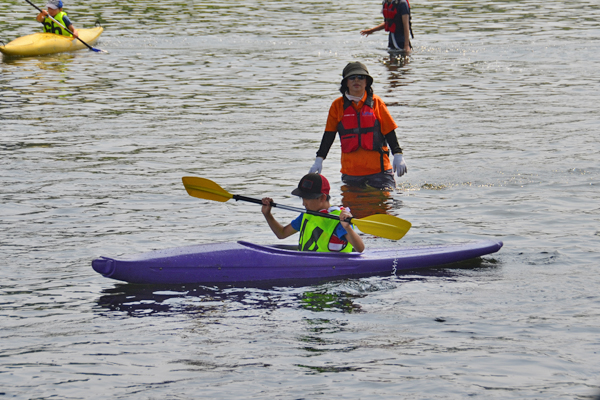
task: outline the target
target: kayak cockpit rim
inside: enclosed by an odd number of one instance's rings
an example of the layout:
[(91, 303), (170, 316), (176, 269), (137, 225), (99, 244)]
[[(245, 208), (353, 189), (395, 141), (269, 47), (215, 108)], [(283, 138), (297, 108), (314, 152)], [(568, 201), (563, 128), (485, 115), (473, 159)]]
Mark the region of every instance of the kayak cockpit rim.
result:
[(253, 250), (267, 252), (273, 254), (277, 254), (309, 256), (328, 257), (341, 257), (345, 258), (354, 257), (360, 257), (362, 253), (354, 252), (350, 253), (328, 252), (315, 252), (299, 251), (296, 245), (261, 245), (243, 241), (236, 241), (240, 245), (249, 248)]

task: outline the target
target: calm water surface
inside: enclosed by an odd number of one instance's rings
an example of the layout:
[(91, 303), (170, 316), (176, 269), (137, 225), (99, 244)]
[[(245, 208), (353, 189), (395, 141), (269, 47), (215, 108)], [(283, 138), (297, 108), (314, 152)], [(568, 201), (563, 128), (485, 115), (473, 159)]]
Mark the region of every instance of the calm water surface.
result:
[[(97, 46), (109, 54), (86, 52), (8, 60), (0, 62), (0, 267), (4, 278), (0, 286), (0, 394), (7, 398), (171, 398), (348, 398), (464, 399), (468, 396), (505, 399), (590, 399), (600, 392), (599, 242), (600, 238), (600, 93), (600, 5), (595, 1), (412, 1), (415, 52), (407, 61), (389, 57), (383, 32), (364, 38), (357, 32), (380, 23), (380, 1), (328, 1), (120, 2), (71, 0), (65, 8), (78, 28), (92, 26), (97, 19), (106, 28)], [(276, 241), (255, 204), (206, 202), (186, 195), (180, 177), (191, 174), (212, 179), (231, 192), (301, 206), (289, 193), (314, 161), (331, 101), (336, 98), (342, 67), (351, 60), (363, 60), (375, 79), (374, 91), (384, 99), (399, 125), (398, 134), (409, 170), (393, 194), (355, 192), (343, 187), (339, 174), (339, 147), (336, 143), (324, 165), (335, 203), (348, 204), (358, 216), (384, 211), (413, 222), (413, 228), (399, 243), (364, 235), (368, 247), (456, 242), (487, 237), (506, 243), (499, 253), (449, 269), (406, 275), (329, 282), (314, 286), (257, 288), (151, 287), (128, 285), (104, 278), (91, 270), (91, 259), (192, 244), (243, 239), (265, 244)], [(35, 10), (24, 1), (5, 0), (0, 18), (0, 39), (6, 42), (39, 29)], [(295, 216), (279, 209), (275, 215), (283, 222)]]

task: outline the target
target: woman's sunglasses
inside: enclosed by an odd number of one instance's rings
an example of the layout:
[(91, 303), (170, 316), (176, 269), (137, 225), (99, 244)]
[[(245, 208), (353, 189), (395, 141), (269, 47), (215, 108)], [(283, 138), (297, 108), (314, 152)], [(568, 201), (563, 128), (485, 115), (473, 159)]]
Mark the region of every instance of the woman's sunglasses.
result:
[(357, 79), (360, 80), (365, 80), (366, 78), (366, 76), (364, 75), (354, 75), (350, 76), (346, 79), (351, 80)]

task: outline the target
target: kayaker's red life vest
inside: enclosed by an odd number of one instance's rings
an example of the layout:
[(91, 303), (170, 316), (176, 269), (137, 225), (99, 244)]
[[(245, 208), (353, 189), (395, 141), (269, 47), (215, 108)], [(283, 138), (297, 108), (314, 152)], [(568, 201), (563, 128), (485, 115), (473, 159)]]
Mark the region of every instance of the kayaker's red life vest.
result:
[(383, 0), (383, 8), (382, 12), (384, 17), (385, 31), (387, 32), (396, 33), (396, 19), (398, 11), (398, 4), (402, 1), (406, 1), (409, 11), (409, 28), (411, 37), (415, 38), (412, 32), (410, 9), (410, 5), (408, 0)]
[(381, 132), (380, 122), (376, 118), (373, 108), (373, 99), (372, 94), (367, 94), (367, 98), (359, 112), (353, 107), (352, 102), (344, 96), (344, 112), (343, 117), (338, 126), (338, 132), (340, 137), (342, 152), (349, 153), (357, 150), (361, 147), (366, 150), (376, 151), (383, 153), (383, 147), (385, 143), (385, 139)]

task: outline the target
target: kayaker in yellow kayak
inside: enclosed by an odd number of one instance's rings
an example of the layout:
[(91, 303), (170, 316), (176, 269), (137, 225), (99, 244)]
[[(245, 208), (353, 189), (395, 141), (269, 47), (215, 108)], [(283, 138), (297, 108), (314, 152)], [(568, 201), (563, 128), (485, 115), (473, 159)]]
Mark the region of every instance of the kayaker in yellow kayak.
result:
[(270, 227), (279, 239), (284, 239), (299, 231), (299, 250), (304, 251), (333, 252), (349, 252), (353, 251), (362, 252), (365, 247), (361, 238), (354, 230), (352, 225), (343, 220), (353, 217), (348, 208), (332, 207), (329, 202), (330, 198), (329, 192), (330, 188), (328, 180), (322, 175), (314, 173), (309, 173), (300, 180), (297, 188), (291, 193), (302, 198), (304, 207), (310, 211), (326, 213), (338, 215), (341, 220), (325, 218), (305, 213), (301, 214), (289, 224), (284, 227), (275, 219), (271, 212), (273, 199), (266, 197), (262, 199), (262, 212)]
[[(44, 32), (57, 34), (65, 36), (78, 38), (79, 36), (78, 32), (74, 27), (67, 15), (63, 10), (63, 2), (60, 0), (48, 0), (46, 6), (47, 10), (42, 10), (35, 19), (44, 25)], [(57, 24), (48, 16), (53, 18), (64, 26)], [(69, 33), (64, 27), (67, 27), (73, 34)]]

